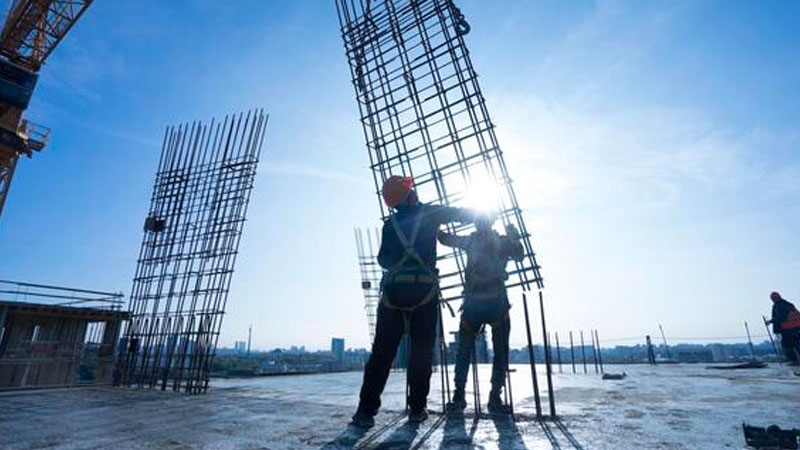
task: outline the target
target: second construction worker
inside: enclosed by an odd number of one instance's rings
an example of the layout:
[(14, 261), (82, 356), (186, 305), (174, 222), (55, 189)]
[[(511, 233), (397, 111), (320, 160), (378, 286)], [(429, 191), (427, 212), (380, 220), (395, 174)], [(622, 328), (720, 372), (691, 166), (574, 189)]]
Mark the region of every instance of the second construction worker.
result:
[(792, 303), (782, 298), (781, 294), (777, 292), (771, 292), (770, 297), (773, 303), (771, 320), (767, 322), (773, 324), (773, 332), (781, 336), (781, 345), (789, 365), (798, 365), (798, 360), (800, 356), (800, 313)]
[(352, 424), (366, 429), (374, 425), (374, 417), (381, 404), (380, 397), (384, 388), (402, 336), (408, 332), (410, 344), (407, 366), (409, 421), (418, 424), (427, 418), (426, 406), (432, 367), (432, 356), (439, 314), (439, 281), (436, 266), (436, 245), (437, 235), (440, 225), (455, 222), (472, 223), (477, 215), (471, 210), (420, 203), (411, 177), (391, 176), (383, 184), (382, 195), (386, 205), (395, 210), (384, 223), (378, 262), (385, 271), (381, 283), (381, 300), (378, 307), (375, 334), (371, 355), (365, 367), (358, 408), (352, 419)]
[(439, 233), (439, 240), (443, 245), (463, 249), (467, 254), (467, 263), (465, 273), (465, 288), (459, 332), (455, 374), (455, 388), (454, 397), (448, 407), (451, 411), (460, 411), (466, 407), (465, 386), (476, 335), (484, 325), (489, 324), (492, 328), (492, 341), (494, 353), (488, 411), (497, 414), (509, 413), (511, 408), (502, 402), (501, 395), (508, 366), (510, 322), (508, 313), (510, 308), (505, 285), (507, 278), (506, 265), (510, 258), (521, 262), (524, 256), (524, 251), (517, 228), (510, 224), (506, 229), (506, 236), (502, 236), (492, 229), (493, 218), (483, 216), (476, 221), (476, 231), (468, 236), (460, 236), (443, 233)]

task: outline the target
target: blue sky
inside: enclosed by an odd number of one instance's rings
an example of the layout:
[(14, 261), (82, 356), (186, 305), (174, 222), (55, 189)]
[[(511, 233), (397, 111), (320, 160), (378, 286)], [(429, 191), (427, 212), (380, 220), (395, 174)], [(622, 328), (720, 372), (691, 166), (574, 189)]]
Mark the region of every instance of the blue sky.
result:
[[(467, 40), (543, 266), (550, 328), (561, 331), (597, 328), (605, 340), (656, 334), (660, 322), (673, 337), (740, 336), (746, 319), (758, 330), (759, 315), (769, 313), (768, 291), (780, 289), (788, 299), (800, 301), (800, 236), (800, 5), (796, 2), (680, 1), (626, 2), (469, 1), (458, 2), (473, 27)], [(53, 140), (44, 152), (21, 162), (0, 225), (0, 273), (4, 278), (129, 292), (164, 127), (263, 105), (271, 114), (264, 155), (252, 201), (223, 329), (223, 345), (245, 337), (251, 321), (257, 348), (293, 345), (326, 348), (332, 335), (346, 337), (348, 347), (369, 345), (352, 231), (354, 226), (375, 226), (378, 214), (333, 1), (158, 1), (97, 1), (44, 66), (28, 117), (52, 128)], [(512, 345), (524, 344), (519, 313), (513, 322)]]

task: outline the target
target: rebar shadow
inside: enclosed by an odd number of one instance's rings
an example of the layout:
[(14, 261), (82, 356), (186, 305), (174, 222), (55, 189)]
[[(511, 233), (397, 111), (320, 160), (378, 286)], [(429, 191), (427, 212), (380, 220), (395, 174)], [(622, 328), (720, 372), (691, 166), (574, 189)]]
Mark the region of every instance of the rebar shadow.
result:
[(557, 418), (552, 420), (552, 421), (570, 443), (574, 449), (580, 450), (584, 450), (584, 448), (577, 440), (574, 436), (563, 423), (560, 419)]

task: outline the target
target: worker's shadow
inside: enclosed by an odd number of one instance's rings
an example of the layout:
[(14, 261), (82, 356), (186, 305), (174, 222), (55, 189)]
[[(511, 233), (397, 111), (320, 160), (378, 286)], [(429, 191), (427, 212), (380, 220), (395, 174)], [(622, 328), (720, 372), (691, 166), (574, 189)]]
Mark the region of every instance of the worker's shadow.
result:
[(450, 449), (454, 448), (463, 449), (471, 449), (476, 448), (473, 443), (473, 438), (477, 429), (478, 420), (468, 419), (471, 424), (469, 433), (466, 430), (466, 420), (463, 414), (454, 414), (450, 413), (446, 419), (443, 431), (443, 435), (439, 449)]
[(498, 449), (503, 450), (523, 450), (527, 448), (515, 421), (512, 416), (506, 415), (492, 415), (492, 420), (498, 433)]
[(420, 424), (416, 423), (407, 422), (394, 430), (391, 434), (375, 447), (376, 450), (406, 450), (410, 449), (418, 433)]
[(320, 448), (320, 450), (342, 450), (353, 449), (360, 439), (365, 436), (369, 429), (357, 427), (349, 424), (346, 429), (339, 434), (335, 439), (327, 443)]
[[(487, 443), (483, 442), (475, 443), (474, 438), (480, 421), (470, 418), (466, 418), (461, 414), (453, 414), (448, 416), (444, 428), (444, 432), (439, 449), (485, 449)], [(493, 416), (491, 419), (498, 433), (498, 437), (497, 448), (501, 450), (510, 450), (527, 449), (521, 434), (514, 421), (510, 416)], [(469, 431), (467, 431), (467, 422), (469, 422)]]
[[(397, 428), (388, 436), (374, 448), (385, 450), (408, 450), (411, 446), (418, 433), (419, 424), (407, 422)], [(371, 430), (348, 425), (349, 426), (333, 440), (322, 446), (319, 450), (347, 450), (355, 448), (359, 441)]]

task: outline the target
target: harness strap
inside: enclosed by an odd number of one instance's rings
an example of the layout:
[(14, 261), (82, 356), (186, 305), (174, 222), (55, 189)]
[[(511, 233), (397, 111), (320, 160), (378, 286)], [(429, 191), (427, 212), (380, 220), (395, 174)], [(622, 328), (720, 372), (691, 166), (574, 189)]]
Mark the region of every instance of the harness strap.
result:
[(420, 228), (422, 223), (422, 218), (420, 214), (415, 220), (410, 241), (405, 235), (400, 227), (394, 214), (390, 215), (390, 221), (397, 236), (401, 244), (404, 248), (405, 252), (402, 258), (395, 265), (392, 269), (393, 269), (403, 266), (409, 257), (417, 261), (422, 268), (431, 273), (432, 273), (421, 257), (413, 246), (413, 244), (416, 240)]
[(390, 221), (397, 236), (405, 251), (403, 256), (388, 272), (401, 267), (410, 259), (414, 259), (427, 274), (405, 275), (406, 274), (394, 275), (392, 280), (413, 283), (431, 283), (432, 286), (428, 293), (420, 302), (413, 306), (409, 307), (401, 307), (392, 304), (386, 295), (382, 295), (381, 303), (388, 308), (402, 311), (405, 324), (405, 331), (407, 334), (410, 330), (410, 315), (418, 308), (430, 302), (435, 296), (438, 297), (438, 275), (429, 268), (413, 246), (422, 224), (422, 215), (420, 214), (415, 220), (410, 240), (406, 236), (403, 232), (394, 214), (390, 215)]

